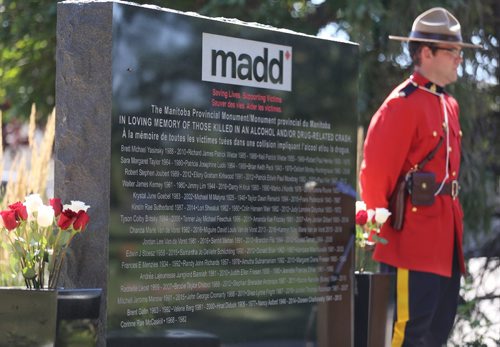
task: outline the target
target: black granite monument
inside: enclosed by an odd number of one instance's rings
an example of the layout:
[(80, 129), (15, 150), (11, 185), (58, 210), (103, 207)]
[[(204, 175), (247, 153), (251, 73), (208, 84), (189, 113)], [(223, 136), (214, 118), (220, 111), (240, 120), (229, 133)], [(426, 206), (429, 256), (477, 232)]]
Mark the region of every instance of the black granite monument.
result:
[(338, 42), (231, 20), (212, 19), (174, 11), (115, 1), (66, 1), (58, 4), (56, 191), (58, 196), (78, 196), (91, 205), (92, 223), (84, 236), (73, 245), (74, 255), (66, 277), (67, 287), (103, 287), (108, 301), (101, 311), (100, 345), (124, 337), (157, 338), (185, 331), (224, 346), (304, 346), (306, 342), (316, 346), (352, 345), (352, 244), (354, 219), (356, 150), (358, 47), (353, 43)]

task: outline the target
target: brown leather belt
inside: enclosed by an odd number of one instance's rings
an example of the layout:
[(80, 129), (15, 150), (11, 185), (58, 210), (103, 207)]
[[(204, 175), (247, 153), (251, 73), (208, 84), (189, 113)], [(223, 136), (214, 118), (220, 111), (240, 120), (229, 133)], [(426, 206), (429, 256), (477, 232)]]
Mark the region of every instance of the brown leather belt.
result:
[[(454, 181), (446, 182), (444, 185), (442, 189), (439, 193), (439, 195), (450, 195), (454, 200), (458, 196), (460, 188), (460, 186), (457, 180), (452, 180)], [(436, 190), (440, 187), (441, 183), (436, 183)]]

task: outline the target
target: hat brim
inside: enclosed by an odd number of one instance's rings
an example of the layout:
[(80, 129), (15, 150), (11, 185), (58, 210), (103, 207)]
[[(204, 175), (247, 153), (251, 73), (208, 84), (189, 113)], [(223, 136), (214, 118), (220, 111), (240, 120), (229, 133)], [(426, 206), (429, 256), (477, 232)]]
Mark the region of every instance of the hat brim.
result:
[(471, 48), (482, 49), (484, 48), (480, 45), (476, 45), (471, 43), (458, 42), (454, 42), (442, 40), (438, 40), (425, 38), (417, 38), (405, 37), (389, 35), (389, 39), (394, 40), (400, 41), (404, 41), (409, 42), (407, 41), (423, 42), (434, 43), (451, 44), (460, 46), (466, 48)]

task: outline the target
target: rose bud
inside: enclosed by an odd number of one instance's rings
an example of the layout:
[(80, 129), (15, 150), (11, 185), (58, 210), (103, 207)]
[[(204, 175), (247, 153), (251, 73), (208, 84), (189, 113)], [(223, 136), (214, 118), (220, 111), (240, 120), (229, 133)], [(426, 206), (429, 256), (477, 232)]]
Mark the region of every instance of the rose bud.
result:
[(52, 207), (50, 206), (43, 205), (38, 208), (37, 218), (37, 222), (40, 226), (45, 228), (50, 226), (53, 222), (54, 218), (54, 211)]
[(53, 198), (49, 200), (50, 207), (51, 205), (53, 209), (56, 217), (57, 217), (61, 214), (63, 205), (62, 207), (61, 199), (57, 198)]
[(382, 224), (385, 223), (391, 214), (386, 208), (376, 208), (375, 213), (375, 220), (378, 224)]
[(69, 210), (65, 210), (61, 213), (57, 222), (57, 225), (63, 230), (67, 230), (72, 225), (76, 218), (76, 213), (71, 210), (67, 209)]
[(15, 212), (15, 216), (17, 220), (26, 220), (28, 217), (28, 213), (26, 207), (21, 202), (17, 202), (8, 206), (11, 210)]
[(18, 222), (16, 218), (16, 212), (13, 210), (6, 210), (0, 212), (0, 216), (2, 217), (3, 223), (6, 229), (10, 231), (14, 229), (18, 226)]
[(368, 213), (364, 210), (360, 210), (356, 215), (356, 224), (361, 225), (361, 226), (366, 224), (368, 219)]
[(75, 230), (83, 231), (88, 223), (89, 221), (89, 217), (87, 213), (85, 211), (81, 210), (77, 213), (76, 219), (73, 224), (73, 226)]

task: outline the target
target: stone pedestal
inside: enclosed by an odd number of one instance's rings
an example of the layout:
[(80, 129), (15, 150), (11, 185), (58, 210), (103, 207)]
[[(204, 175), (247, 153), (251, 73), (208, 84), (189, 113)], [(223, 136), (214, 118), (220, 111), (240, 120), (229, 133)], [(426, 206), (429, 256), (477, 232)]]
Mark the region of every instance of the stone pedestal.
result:
[[(57, 24), (56, 115), (57, 122), (55, 148), (55, 196), (60, 197), (64, 203), (73, 200), (80, 200), (91, 206), (88, 212), (91, 219), (87, 229), (73, 240), (64, 275), (59, 285), (69, 288), (102, 288), (106, 291), (107, 267), (110, 182), (110, 150), (112, 91), (111, 57), (112, 41), (112, 2), (58, 2)], [(100, 328), (98, 346), (104, 346), (106, 301), (102, 299)]]

